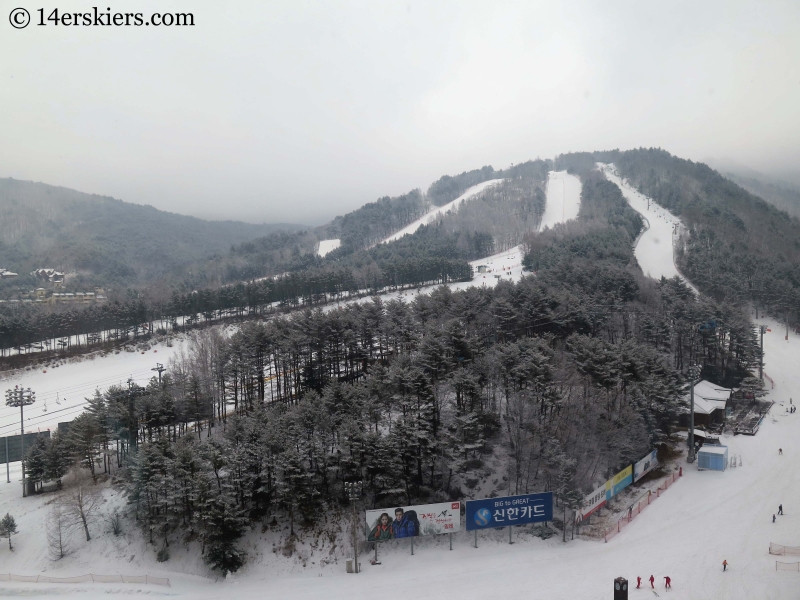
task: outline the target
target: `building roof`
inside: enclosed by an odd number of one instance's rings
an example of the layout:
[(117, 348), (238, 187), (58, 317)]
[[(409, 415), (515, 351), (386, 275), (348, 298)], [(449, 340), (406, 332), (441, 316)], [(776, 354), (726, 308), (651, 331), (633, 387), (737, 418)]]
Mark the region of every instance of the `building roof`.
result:
[(730, 397), (732, 390), (711, 383), (705, 380), (700, 380), (694, 387), (695, 398), (700, 397), (707, 400), (727, 401)]
[(698, 454), (718, 454), (722, 455), (727, 454), (728, 448), (727, 446), (704, 445), (699, 449)]
[(724, 410), (726, 405), (725, 401), (716, 401), (708, 400), (698, 396), (695, 396), (694, 401), (694, 412), (697, 414), (711, 414), (716, 410)]

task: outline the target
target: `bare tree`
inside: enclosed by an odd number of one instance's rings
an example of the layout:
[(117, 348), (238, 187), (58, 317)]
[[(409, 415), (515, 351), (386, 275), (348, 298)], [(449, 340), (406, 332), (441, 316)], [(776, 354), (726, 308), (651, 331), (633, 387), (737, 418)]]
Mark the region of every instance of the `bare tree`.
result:
[(91, 538), (89, 528), (99, 517), (101, 504), (101, 495), (99, 489), (94, 489), (90, 486), (88, 477), (79, 476), (71, 487), (65, 490), (59, 498), (59, 503), (69, 524), (83, 527), (88, 542)]
[(50, 557), (54, 560), (59, 560), (68, 554), (70, 550), (69, 545), (69, 541), (71, 526), (64, 507), (61, 503), (54, 505), (48, 516), (46, 524), (46, 533), (48, 541)]

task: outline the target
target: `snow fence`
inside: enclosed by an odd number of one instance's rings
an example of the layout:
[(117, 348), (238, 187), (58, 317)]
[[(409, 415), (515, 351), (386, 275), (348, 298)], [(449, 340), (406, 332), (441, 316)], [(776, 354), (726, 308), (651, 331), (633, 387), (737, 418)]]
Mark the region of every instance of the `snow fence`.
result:
[(655, 493), (649, 493), (646, 498), (642, 500), (635, 506), (630, 507), (626, 513), (604, 536), (605, 544), (623, 530), (631, 521), (653, 502), (676, 481), (682, 476), (682, 471), (671, 475), (656, 489)]
[(23, 576), (25, 575), (6, 574), (0, 573), (0, 581), (10, 581), (34, 583), (134, 583), (160, 585), (164, 586), (171, 587), (169, 578), (154, 577), (147, 575), (103, 575), (89, 574), (71, 577), (54, 577), (43, 575)]
[(800, 563), (796, 562), (794, 563), (785, 563), (776, 561), (776, 571), (791, 571), (800, 572)]
[(769, 553), (775, 555), (796, 555), (800, 556), (800, 546), (786, 546), (773, 543), (770, 543)]

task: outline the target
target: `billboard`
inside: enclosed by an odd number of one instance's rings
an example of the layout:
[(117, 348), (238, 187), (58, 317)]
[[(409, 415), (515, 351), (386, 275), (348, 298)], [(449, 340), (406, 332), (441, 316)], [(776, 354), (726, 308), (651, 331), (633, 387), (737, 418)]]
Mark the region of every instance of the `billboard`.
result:
[(583, 505), (576, 513), (575, 518), (577, 523), (579, 522), (601, 508), (606, 503), (607, 497), (606, 483), (604, 483), (590, 494), (584, 498)]
[[(0, 438), (0, 464), (8, 462), (17, 462), (21, 460), (21, 435), (12, 435), (4, 438)], [(24, 445), (26, 453), (34, 444), (38, 435), (50, 439), (50, 430), (46, 431), (33, 433), (25, 433), (24, 441)], [(8, 448), (8, 456), (6, 456), (6, 448)]]
[(460, 528), (460, 502), (447, 502), (434, 504), (405, 506), (370, 510), (366, 510), (366, 536), (368, 541), (387, 541), (393, 539), (458, 532)]
[(609, 500), (620, 492), (626, 487), (632, 483), (632, 477), (633, 471), (632, 466), (628, 466), (606, 482), (606, 499)]
[(475, 500), (466, 501), (466, 527), (468, 531), (532, 523), (548, 521), (552, 521), (553, 511), (553, 501), (552, 492)]
[(647, 473), (658, 466), (657, 451), (653, 450), (641, 460), (634, 464), (633, 481), (636, 482)]

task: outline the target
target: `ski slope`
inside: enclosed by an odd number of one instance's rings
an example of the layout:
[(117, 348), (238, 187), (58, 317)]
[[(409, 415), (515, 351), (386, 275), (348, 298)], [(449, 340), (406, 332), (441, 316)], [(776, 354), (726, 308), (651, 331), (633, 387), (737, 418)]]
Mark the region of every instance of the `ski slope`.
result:
[[(158, 564), (129, 519), (122, 539), (97, 531), (91, 543), (81, 543), (72, 555), (54, 564), (47, 558), (45, 536), (41, 526), (47, 510), (47, 495), (23, 501), (19, 496), (18, 471), (11, 484), (0, 482), (0, 513), (11, 512), (17, 519), (21, 533), (13, 538), (15, 553), (0, 545), (0, 572), (75, 576), (88, 572), (156, 575), (170, 577), (171, 589), (135, 584), (47, 584), (0, 582), (0, 595), (54, 595), (93, 599), (107, 597), (107, 593), (144, 593), (202, 600), (234, 596), (239, 600), (291, 597), (295, 600), (368, 600), (378, 591), (382, 600), (500, 599), (597, 600), (611, 598), (613, 578), (623, 576), (635, 585), (635, 578), (655, 576), (658, 596), (664, 597), (664, 575), (672, 577), (671, 599), (793, 600), (799, 596), (800, 572), (775, 572), (775, 561), (798, 562), (800, 557), (776, 557), (768, 554), (769, 542), (800, 546), (800, 414), (788, 415), (783, 409), (789, 398), (800, 399), (800, 337), (790, 332), (788, 342), (783, 339), (784, 329), (774, 321), (762, 319), (773, 330), (764, 337), (766, 367), (776, 384), (769, 396), (777, 403), (756, 436), (723, 437), (722, 442), (742, 460), (742, 466), (721, 473), (701, 471), (681, 460), (684, 476), (610, 542), (575, 540), (564, 544), (558, 536), (545, 541), (532, 537), (525, 526), (514, 531), (515, 544), (509, 546), (507, 530), (480, 533), (478, 549), (472, 547), (472, 534), (455, 533), (452, 553), (446, 536), (416, 539), (414, 557), (405, 539), (381, 545), (381, 566), (371, 566), (363, 555), (361, 575), (347, 575), (341, 562), (324, 565), (309, 562), (305, 567), (272, 551), (268, 537), (257, 528), (248, 535), (246, 548), (252, 561), (227, 581), (209, 582), (198, 557), (186, 553), (173, 543), (171, 561)], [(113, 489), (106, 492), (108, 509), (123, 506)], [(650, 589), (630, 590), (631, 599), (652, 598)], [(783, 503), (785, 515), (771, 523), (778, 504)], [(722, 559), (729, 561), (729, 572), (722, 573)]]
[(680, 219), (651, 199), (640, 193), (621, 178), (613, 164), (598, 164), (598, 166), (608, 180), (616, 184), (632, 208), (644, 218), (646, 230), (641, 234), (634, 250), (634, 254), (644, 274), (654, 279), (680, 277), (697, 293), (696, 289), (679, 273), (674, 261), (674, 237), (678, 235), (682, 226)]
[(340, 239), (331, 239), (327, 240), (320, 240), (317, 254), (321, 257), (325, 256), (330, 252), (340, 247)]
[(548, 175), (545, 210), (540, 226), (540, 231), (571, 219), (577, 218), (580, 209), (581, 183), (579, 178), (569, 174), (565, 171), (551, 171)]
[(466, 200), (480, 193), (488, 187), (500, 183), (504, 179), (493, 179), (481, 183), (471, 187), (463, 194), (454, 200), (446, 204), (433, 209), (420, 218), (414, 221), (397, 232), (383, 240), (383, 243), (394, 241), (399, 239), (406, 235), (412, 234), (417, 231), (420, 227), (429, 223), (444, 215), (451, 210), (455, 210)]
[[(35, 390), (37, 399), (35, 404), (24, 409), (26, 432), (54, 430), (59, 422), (70, 421), (81, 413), (85, 405), (85, 398), (92, 396), (97, 388), (104, 392), (111, 385), (125, 385), (130, 377), (139, 385), (145, 385), (157, 373), (151, 370), (158, 362), (167, 365), (170, 359), (187, 346), (186, 338), (180, 337), (172, 340), (171, 347), (164, 344), (157, 344), (146, 350), (122, 351), (104, 354), (96, 353), (68, 359), (57, 367), (47, 367), (43, 366), (0, 374), (0, 389), (4, 391), (17, 385)], [(0, 437), (19, 434), (19, 410), (8, 407), (3, 402), (0, 406)]]

